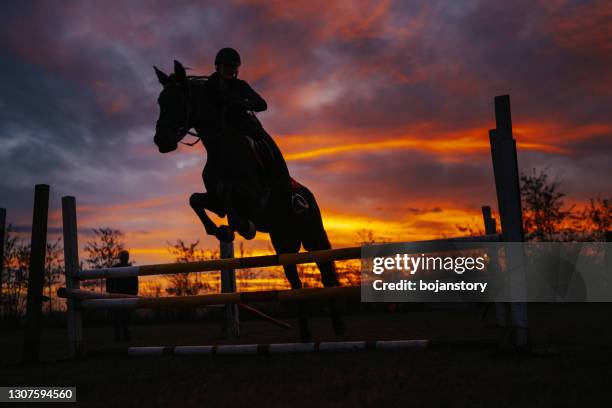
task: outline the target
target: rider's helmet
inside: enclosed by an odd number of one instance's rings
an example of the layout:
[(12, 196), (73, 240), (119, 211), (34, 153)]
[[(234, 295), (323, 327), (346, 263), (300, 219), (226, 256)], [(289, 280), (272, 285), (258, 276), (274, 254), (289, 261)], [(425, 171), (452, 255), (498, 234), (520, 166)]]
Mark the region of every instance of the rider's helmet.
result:
[(241, 65), (241, 59), (239, 53), (235, 49), (231, 48), (223, 48), (219, 50), (215, 58), (215, 66), (225, 65), (229, 65), (237, 67)]

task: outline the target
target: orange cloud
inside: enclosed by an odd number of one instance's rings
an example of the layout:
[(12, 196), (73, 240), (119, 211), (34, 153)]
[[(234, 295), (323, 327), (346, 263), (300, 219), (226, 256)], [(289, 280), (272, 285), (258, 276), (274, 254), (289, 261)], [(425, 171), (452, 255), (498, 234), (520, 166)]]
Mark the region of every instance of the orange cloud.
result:
[[(354, 143), (328, 146), (316, 149), (285, 154), (285, 158), (289, 161), (295, 161), (317, 159), (326, 156), (332, 156), (345, 153), (360, 152), (379, 152), (387, 150), (420, 150), (435, 153), (446, 154), (450, 152), (472, 152), (485, 151), (490, 148), (488, 140), (481, 137), (477, 139), (471, 137), (451, 139), (425, 139), (421, 137), (405, 137), (400, 139), (383, 140), (367, 143)], [(533, 142), (519, 142), (518, 146), (523, 149), (530, 150), (535, 150), (552, 153), (567, 153), (564, 149), (546, 144)], [(334, 140), (337, 138), (331, 134), (326, 140)]]

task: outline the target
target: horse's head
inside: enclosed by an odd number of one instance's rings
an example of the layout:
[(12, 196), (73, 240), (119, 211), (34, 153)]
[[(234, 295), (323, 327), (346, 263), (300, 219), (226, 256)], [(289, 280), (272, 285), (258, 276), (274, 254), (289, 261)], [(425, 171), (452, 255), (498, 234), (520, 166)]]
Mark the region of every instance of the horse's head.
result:
[(180, 62), (174, 60), (174, 73), (169, 75), (154, 67), (158, 79), (163, 88), (158, 98), (158, 102), (160, 109), (160, 113), (156, 125), (156, 129), (154, 141), (161, 153), (167, 153), (176, 149), (180, 140), (185, 136), (191, 127), (191, 90), (185, 69)]

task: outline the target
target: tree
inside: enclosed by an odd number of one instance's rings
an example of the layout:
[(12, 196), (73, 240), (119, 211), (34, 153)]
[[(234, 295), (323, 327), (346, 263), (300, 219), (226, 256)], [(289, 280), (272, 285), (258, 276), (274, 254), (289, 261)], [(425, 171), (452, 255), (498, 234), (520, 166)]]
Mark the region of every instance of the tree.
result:
[(612, 230), (612, 197), (603, 199), (598, 197), (598, 198), (591, 198), (589, 202), (582, 210), (577, 217), (577, 223), (583, 232), (582, 241), (604, 241), (605, 239), (606, 232)]
[(520, 174), (520, 184), (521, 198), (523, 210), (523, 218), (526, 241), (557, 241), (562, 240), (564, 231), (566, 237), (571, 233), (570, 229), (563, 230), (571, 219), (573, 207), (567, 210), (563, 210), (565, 193), (558, 191), (561, 184), (559, 180), (551, 181), (548, 178), (548, 174), (544, 170), (539, 173), (534, 170), (532, 175)]
[[(203, 280), (200, 273), (183, 273), (179, 274), (166, 275), (166, 279), (168, 286), (165, 293), (176, 296), (182, 296), (197, 295), (203, 290), (209, 291), (214, 288), (210, 283)], [(200, 240), (187, 244), (182, 239), (177, 239), (175, 244), (169, 244), (168, 250), (175, 258), (177, 263), (195, 262), (210, 259), (219, 259), (219, 251), (197, 249)], [(195, 314), (195, 309), (187, 307), (178, 307), (176, 311), (180, 319), (192, 319)], [(209, 277), (210, 273), (205, 275)]]
[(464, 226), (457, 224), (455, 226), (459, 231), (462, 236), (479, 236), (484, 235), (484, 231), (482, 226), (478, 225), (477, 223), (467, 222)]
[[(125, 245), (123, 241), (124, 233), (118, 229), (106, 228), (93, 229), (94, 235), (93, 240), (87, 241), (84, 249), (87, 255), (86, 263), (93, 269), (108, 268), (112, 267), (117, 261), (118, 256), (121, 251), (125, 250)], [(102, 291), (103, 285), (103, 279), (87, 286), (98, 286)]]
[(3, 318), (10, 320), (17, 321), (19, 317), (25, 310), (29, 266), (30, 246), (21, 239), (12, 234), (12, 225), (9, 224), (6, 230), (4, 257), (3, 261), (4, 265), (3, 294), (0, 305), (2, 309)]
[[(23, 240), (11, 233), (11, 224), (6, 231), (5, 247), (3, 263), (5, 276), (2, 283), (3, 287), (3, 295), (0, 304), (0, 315), (10, 319), (17, 319), (25, 310), (27, 296), (30, 253), (30, 245)], [(47, 290), (49, 302), (48, 311), (52, 313), (55, 286), (61, 282), (61, 278), (64, 274), (63, 259), (63, 249), (60, 238), (55, 243), (47, 243), (45, 259), (44, 286)]]
[[(237, 282), (238, 290), (243, 290), (249, 288), (249, 284), (255, 280), (262, 271), (251, 268), (245, 268), (243, 269), (237, 270), (236, 278)], [(243, 241), (239, 241), (238, 256), (240, 258), (253, 256), (253, 250), (246, 248)]]
[(389, 238), (376, 235), (373, 230), (363, 228), (356, 233), (356, 237), (357, 241), (354, 243), (361, 246), (365, 245), (369, 245), (377, 243), (385, 243), (390, 242)]
[[(196, 295), (203, 289), (207, 290), (212, 288), (211, 284), (202, 281), (200, 274), (196, 273), (169, 274), (166, 278), (170, 286), (166, 290), (167, 293), (178, 296)], [(185, 244), (184, 240), (177, 239), (176, 243), (172, 244), (168, 243), (168, 251), (175, 257), (175, 261), (179, 263), (194, 262), (210, 259), (219, 259), (219, 251), (207, 250), (198, 249), (199, 240), (189, 244)]]
[[(604, 241), (606, 232), (612, 230), (612, 198), (591, 198), (586, 206), (579, 211), (574, 205), (564, 210), (564, 198), (566, 194), (560, 190), (561, 184), (560, 180), (550, 181), (545, 169), (539, 173), (534, 170), (531, 175), (521, 174), (520, 179), (520, 187), (525, 237), (526, 241), (540, 241), (581, 242)], [(462, 233), (468, 235), (481, 234), (481, 229), (472, 227), (468, 222), (465, 226), (456, 226)]]
[(54, 286), (60, 283), (62, 275), (64, 277), (63, 248), (61, 244), (61, 239), (59, 238), (53, 243), (47, 243), (45, 262), (44, 286), (47, 288), (49, 301), (48, 302), (48, 311), (50, 315), (53, 311), (53, 299), (57, 297), (54, 294)]
[[(344, 285), (355, 286), (361, 284), (361, 265), (360, 261), (352, 260), (345, 261), (336, 262), (337, 270), (339, 279)], [(355, 233), (355, 244), (360, 246), (386, 243), (391, 242), (389, 238), (377, 235), (373, 230), (363, 228)]]
[(114, 263), (116, 263), (119, 253), (125, 249), (125, 245), (122, 241), (124, 237), (124, 233), (119, 230), (108, 228), (98, 228), (93, 230), (95, 236), (93, 240), (86, 242), (84, 249), (88, 256), (86, 261), (92, 269), (107, 268), (112, 267)]

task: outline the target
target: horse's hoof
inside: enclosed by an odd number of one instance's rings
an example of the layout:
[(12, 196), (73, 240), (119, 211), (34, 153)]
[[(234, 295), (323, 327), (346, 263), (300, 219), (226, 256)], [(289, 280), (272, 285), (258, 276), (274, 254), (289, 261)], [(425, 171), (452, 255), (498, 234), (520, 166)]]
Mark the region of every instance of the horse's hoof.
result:
[(242, 223), (240, 230), (238, 231), (240, 235), (244, 237), (246, 240), (250, 240), (254, 238), (256, 234), (256, 228), (254, 224), (254, 223), (249, 220), (246, 220), (246, 221)]
[(217, 231), (215, 234), (216, 238), (224, 242), (233, 242), (235, 237), (234, 231), (226, 225), (221, 225), (223, 226), (218, 227)]

